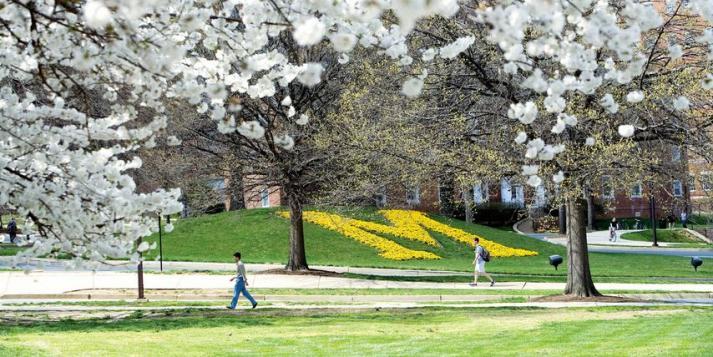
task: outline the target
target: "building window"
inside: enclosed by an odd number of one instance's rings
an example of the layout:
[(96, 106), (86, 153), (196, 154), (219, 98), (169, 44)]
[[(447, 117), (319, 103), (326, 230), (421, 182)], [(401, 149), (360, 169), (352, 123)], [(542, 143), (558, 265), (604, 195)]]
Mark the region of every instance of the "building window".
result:
[(266, 208), (270, 207), (269, 196), (269, 192), (267, 188), (264, 189), (260, 191), (261, 206), (264, 208)]
[(681, 156), (682, 156), (680, 147), (675, 146), (673, 147), (672, 148), (672, 159), (674, 162), (678, 162), (681, 161)]
[(416, 187), (409, 190), (408, 189), (407, 196), (407, 203), (410, 204), (419, 204), (420, 202), (420, 194), (419, 189), (420, 188)]
[(683, 191), (682, 182), (679, 180), (673, 180), (673, 195), (676, 197), (682, 197), (683, 195)]
[(713, 190), (713, 174), (702, 174), (700, 177), (701, 186), (704, 191), (709, 191)]
[(610, 176), (603, 176), (602, 179), (602, 197), (605, 198), (613, 198), (614, 196), (614, 192)]
[(547, 204), (546, 192), (545, 188), (542, 184), (541, 186), (538, 186), (535, 190), (535, 195), (534, 206), (537, 207), (543, 207)]
[(633, 198), (638, 198), (642, 197), (642, 185), (639, 181), (639, 183), (637, 183), (632, 187), (631, 196)]
[(487, 202), (488, 200), (489, 193), (488, 192), (488, 185), (483, 183), (475, 185), (474, 184), (473, 191), (473, 196), (474, 202), (475, 204), (479, 204)]
[(696, 191), (695, 184), (695, 176), (693, 175), (689, 175), (688, 186), (690, 192), (692, 192)]

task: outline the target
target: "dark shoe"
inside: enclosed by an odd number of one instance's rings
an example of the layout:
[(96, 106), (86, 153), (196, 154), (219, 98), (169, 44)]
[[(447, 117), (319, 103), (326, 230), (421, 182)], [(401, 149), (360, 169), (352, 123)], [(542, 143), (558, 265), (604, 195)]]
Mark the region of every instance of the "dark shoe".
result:
[(230, 306), (226, 306), (227, 309), (233, 310), (236, 309)]
[(258, 304), (256, 301), (252, 306), (252, 309), (255, 309)]
[(493, 280), (492, 282), (491, 280), (490, 287), (494, 286), (495, 282), (495, 280)]
[(470, 286), (477, 286), (477, 283), (469, 283)]

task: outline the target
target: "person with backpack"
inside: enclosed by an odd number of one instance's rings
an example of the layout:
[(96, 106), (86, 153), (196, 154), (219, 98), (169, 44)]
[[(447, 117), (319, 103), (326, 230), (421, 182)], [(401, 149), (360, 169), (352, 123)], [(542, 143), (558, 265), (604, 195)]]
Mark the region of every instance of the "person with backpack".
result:
[(11, 221), (8, 223), (7, 230), (10, 237), (10, 244), (14, 243), (15, 238), (17, 234), (17, 226), (16, 222), (14, 218), (11, 218)]
[(469, 285), (473, 286), (477, 286), (477, 283), (479, 275), (483, 275), (487, 277), (490, 281), (491, 288), (495, 283), (495, 279), (491, 277), (491, 275), (485, 272), (485, 263), (490, 260), (490, 253), (484, 247), (479, 244), (479, 238), (475, 237), (473, 242), (475, 247), (474, 250), (475, 254), (475, 258), (473, 262), (475, 266), (474, 275), (474, 281)]

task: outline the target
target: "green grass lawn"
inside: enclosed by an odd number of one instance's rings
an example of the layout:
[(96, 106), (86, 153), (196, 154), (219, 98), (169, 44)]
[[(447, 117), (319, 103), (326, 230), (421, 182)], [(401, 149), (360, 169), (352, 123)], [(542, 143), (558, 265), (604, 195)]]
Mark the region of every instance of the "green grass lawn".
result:
[[(165, 260), (188, 261), (231, 262), (233, 251), (242, 251), (245, 263), (286, 263), (288, 252), (288, 220), (278, 216), (276, 209), (253, 209), (229, 212), (178, 221), (173, 232), (165, 234), (163, 238), (163, 254)], [(393, 261), (380, 257), (375, 249), (363, 245), (351, 239), (313, 224), (305, 223), (306, 251), (309, 264), (318, 265), (397, 268), (438, 269), (460, 271), (471, 271), (473, 255), (469, 247), (435, 232), (430, 232), (443, 248), (435, 248), (397, 237), (387, 237), (409, 248), (431, 251), (443, 257), (438, 260)], [(471, 224), (437, 215), (430, 215), (434, 219), (508, 246), (538, 251), (539, 256), (529, 257), (495, 258), (488, 264), (488, 271), (503, 274), (538, 275), (556, 276), (563, 282), (566, 272), (566, 264), (557, 271), (547, 264), (547, 256), (554, 254), (566, 256), (565, 247), (522, 236), (506, 230)], [(695, 274), (687, 258), (647, 255), (590, 253), (591, 270), (595, 278), (612, 277), (645, 277), (649, 276), (713, 278), (713, 270), (704, 268)], [(373, 221), (385, 222), (383, 218), (372, 210), (360, 210), (342, 214)], [(157, 248), (147, 259), (152, 259), (159, 253)], [(148, 240), (158, 240), (156, 234)]]
[[(693, 236), (683, 229), (657, 229), (657, 241), (663, 242), (682, 243), (702, 243), (704, 242), (694, 236)], [(640, 241), (653, 241), (653, 230), (644, 230), (644, 231), (624, 233), (621, 237), (622, 239)]]
[(5, 322), (0, 330), (0, 355), (17, 356), (89, 355), (94, 356), (170, 356), (297, 355), (320, 356), (429, 355), (532, 355), (537, 354), (567, 356), (616, 355), (706, 355), (713, 347), (713, 323), (713, 308), (650, 308), (620, 307), (615, 308), (563, 309), (501, 308), (426, 308), (378, 312), (261, 310), (233, 312), (213, 311), (197, 311), (149, 314), (135, 314), (119, 319), (65, 320), (39, 323)]

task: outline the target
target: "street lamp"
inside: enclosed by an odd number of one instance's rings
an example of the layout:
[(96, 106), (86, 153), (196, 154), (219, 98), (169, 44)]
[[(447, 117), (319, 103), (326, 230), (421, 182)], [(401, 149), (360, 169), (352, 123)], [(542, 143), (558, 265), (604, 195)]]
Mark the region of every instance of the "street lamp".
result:
[(162, 264), (163, 257), (162, 248), (162, 234), (161, 219), (161, 215), (159, 212), (158, 216), (158, 220), (159, 238), (159, 253), (160, 265), (160, 269), (161, 273), (163, 271)]
[(658, 246), (657, 239), (656, 224), (657, 226), (656, 218), (656, 214), (655, 197), (653, 193), (653, 186), (652, 184), (650, 195), (650, 218), (652, 226), (653, 242), (652, 246), (656, 247)]

